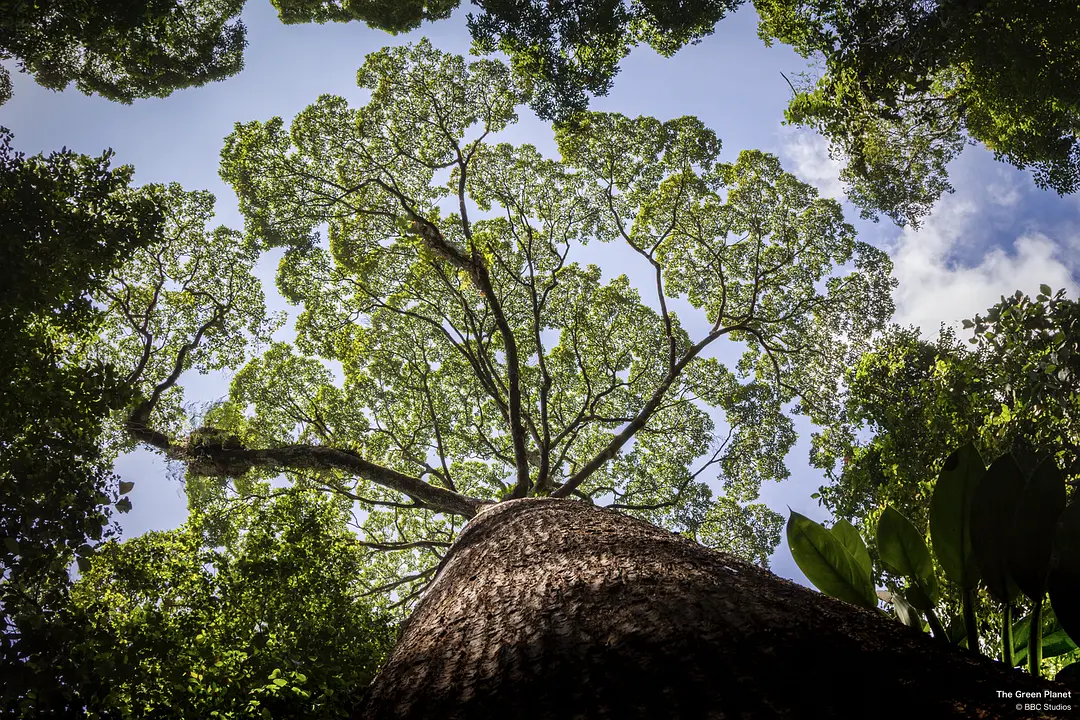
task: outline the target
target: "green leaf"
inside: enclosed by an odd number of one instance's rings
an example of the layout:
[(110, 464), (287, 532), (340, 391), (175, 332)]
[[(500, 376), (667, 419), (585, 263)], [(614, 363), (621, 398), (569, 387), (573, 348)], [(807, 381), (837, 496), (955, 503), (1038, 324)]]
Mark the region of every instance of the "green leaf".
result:
[(905, 589), (906, 598), (916, 608), (925, 612), (935, 609), (936, 601), (930, 598), (923, 589), (916, 585), (911, 585)]
[[(1042, 658), (1048, 658), (1055, 657), (1075, 650), (1077, 646), (1066, 632), (1055, 612), (1050, 608), (1044, 608), (1042, 615)], [(1029, 641), (1031, 616), (1029, 614), (1013, 624), (1014, 663), (1018, 666), (1026, 661)]]
[(130, 500), (126, 497), (124, 497), (115, 504), (115, 506), (120, 513), (126, 513), (130, 511), (132, 507)]
[(994, 461), (976, 487), (972, 499), (971, 522), (971, 536), (972, 546), (981, 575), (989, 591), (1000, 603), (1012, 603), (1020, 592), (1008, 570), (1008, 557), (1010, 545), (1010, 534), (1002, 529), (1011, 528), (1014, 514), (1025, 485), (1023, 473), (1010, 454), (1006, 454)]
[(845, 519), (840, 519), (830, 528), (830, 532), (840, 541), (852, 556), (860, 567), (869, 577), (872, 572), (871, 559), (863, 539), (853, 525)]
[(121, 481), (119, 484), (119, 492), (121, 495), (125, 495), (129, 493), (133, 490), (135, 483), (131, 481)]
[(1040, 291), (1043, 295), (1050, 296), (1052, 293), (1052, 289), (1049, 285), (1045, 284), (1040, 284)]
[(949, 641), (953, 644), (959, 647), (967, 647), (967, 637), (965, 624), (962, 616), (955, 616), (949, 623), (946, 630)]
[[(918, 609), (927, 610), (937, 603), (938, 595), (938, 585), (931, 556), (921, 532), (901, 513), (890, 506), (885, 508), (879, 521), (876, 534), (879, 555), (885, 567), (894, 573), (908, 578), (924, 592), (924, 596), (932, 604), (928, 607), (922, 606)], [(918, 600), (924, 600), (921, 595)]]
[(1050, 572), (1048, 579), (1048, 589), (1052, 608), (1065, 629), (1074, 640), (1080, 642), (1080, 499), (1075, 498), (1062, 514), (1054, 542), (1054, 551), (1056, 561)]
[(90, 571), (91, 567), (91, 560), (87, 557), (81, 556), (77, 556), (76, 559), (77, 565), (79, 572), (84, 574)]
[(872, 609), (877, 608), (877, 598), (869, 576), (863, 572), (858, 563), (840, 541), (821, 525), (792, 510), (787, 526), (787, 539), (794, 559), (807, 578), (821, 591), (830, 596), (853, 604)]
[(986, 470), (981, 457), (973, 444), (968, 443), (951, 454), (946, 461), (937, 481), (931, 501), (930, 512), (930, 531), (934, 552), (947, 578), (965, 589), (973, 589), (978, 582), (979, 574), (971, 546), (970, 527), (971, 499), (974, 489), (981, 480)]
[(289, 682), (283, 678), (275, 678), (273, 681), (274, 684), (280, 687), (284, 687)]
[(4, 537), (4, 544), (8, 551), (14, 554), (19, 553), (19, 544), (16, 538), (12, 537)]
[(1009, 572), (1021, 591), (1032, 600), (1041, 600), (1047, 591), (1047, 583), (1056, 526), (1066, 506), (1066, 488), (1063, 478), (1052, 457), (1040, 464), (1029, 479), (1019, 499), (1011, 526), (1008, 559)]

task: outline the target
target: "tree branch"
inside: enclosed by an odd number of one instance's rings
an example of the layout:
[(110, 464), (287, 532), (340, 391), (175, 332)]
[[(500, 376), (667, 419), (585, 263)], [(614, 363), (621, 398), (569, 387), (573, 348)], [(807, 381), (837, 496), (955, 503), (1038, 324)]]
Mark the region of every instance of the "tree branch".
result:
[(598, 454), (550, 495), (559, 499), (566, 497), (598, 469), (615, 456), (619, 451), (648, 421), (658, 408), (671, 385), (684, 369), (705, 347), (718, 338), (733, 331), (750, 329), (746, 325), (733, 325), (712, 332), (688, 350), (675, 366), (674, 365), (635, 418), (604, 447)]

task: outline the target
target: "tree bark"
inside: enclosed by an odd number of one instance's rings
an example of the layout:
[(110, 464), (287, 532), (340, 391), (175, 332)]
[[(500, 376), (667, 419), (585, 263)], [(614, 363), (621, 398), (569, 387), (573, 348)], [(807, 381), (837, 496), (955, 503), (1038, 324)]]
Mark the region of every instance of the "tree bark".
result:
[(1068, 692), (1065, 686), (1032, 677), (984, 657), (950, 646), (878, 613), (848, 605), (633, 518), (573, 500), (523, 499), (494, 505), (471, 520), (439, 566), (438, 573), (403, 630), (398, 644), (373, 684), (357, 718), (437, 718), (441, 720), (490, 718), (569, 719), (690, 718), (941, 718), (1072, 717), (1069, 711), (1016, 711), (1018, 703), (1078, 704), (1075, 699), (1021, 698), (1020, 693)]

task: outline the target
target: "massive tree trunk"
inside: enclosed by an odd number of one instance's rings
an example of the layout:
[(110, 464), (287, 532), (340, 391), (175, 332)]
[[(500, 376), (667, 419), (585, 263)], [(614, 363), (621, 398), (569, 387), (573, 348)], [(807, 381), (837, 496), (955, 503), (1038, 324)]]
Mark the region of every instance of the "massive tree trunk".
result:
[(506, 502), (481, 512), (461, 533), (402, 633), (400, 641), (372, 687), (360, 716), (366, 720), (389, 718), (475, 719), (786, 718), (931, 718), (1066, 717), (1070, 712), (1015, 711), (1018, 703), (1076, 704), (1076, 700), (1021, 699), (1021, 693), (1066, 692), (1063, 686), (1005, 668), (1001, 664), (942, 643), (882, 615), (835, 600), (640, 521), (576, 501), (527, 499)]

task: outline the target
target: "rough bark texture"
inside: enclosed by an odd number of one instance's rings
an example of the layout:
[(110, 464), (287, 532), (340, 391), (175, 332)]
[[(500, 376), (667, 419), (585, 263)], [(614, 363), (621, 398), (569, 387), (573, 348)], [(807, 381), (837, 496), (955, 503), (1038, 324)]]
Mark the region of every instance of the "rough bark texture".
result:
[(845, 604), (635, 519), (572, 500), (526, 499), (506, 502), (481, 512), (462, 532), (403, 631), (399, 643), (373, 685), (359, 717), (368, 720), (400, 718), (476, 719), (480, 718), (591, 719), (668, 718), (937, 718), (1072, 717), (1071, 713), (1016, 712), (1016, 703), (1048, 700), (998, 699), (998, 692), (1066, 691), (1066, 687), (1005, 668), (999, 663), (944, 644), (879, 614)]

